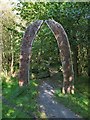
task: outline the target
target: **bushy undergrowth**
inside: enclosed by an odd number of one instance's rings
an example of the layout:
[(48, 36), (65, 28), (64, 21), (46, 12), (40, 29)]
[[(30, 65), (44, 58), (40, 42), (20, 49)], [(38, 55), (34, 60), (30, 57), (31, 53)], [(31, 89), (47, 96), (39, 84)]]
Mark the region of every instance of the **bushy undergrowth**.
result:
[[(28, 86), (24, 87), (21, 89), (18, 85), (18, 81), (15, 77), (11, 77), (5, 76), (4, 75), (0, 78), (2, 78), (2, 83), (3, 87), (2, 91), (3, 97), (2, 112), (3, 118), (31, 118), (37, 116), (41, 117), (40, 116), (40, 112), (38, 110), (38, 106), (36, 100), (37, 100), (36, 98), (38, 94), (38, 89), (37, 91), (38, 85), (40, 81), (34, 80), (30, 80)], [(75, 80), (75, 94), (73, 95), (68, 95), (70, 94), (63, 95), (61, 92), (60, 88), (58, 86), (57, 89), (55, 91), (55, 95), (57, 100), (61, 103), (62, 103), (67, 107), (69, 108), (78, 115), (79, 115), (84, 118), (88, 118), (90, 117), (89, 112), (90, 114), (89, 103), (89, 98), (90, 98), (88, 89), (89, 87), (88, 82), (88, 78), (84, 77), (80, 77)]]
[(37, 85), (38, 87), (36, 80), (30, 80), (29, 85), (27, 87), (19, 88), (18, 84), (18, 80), (16, 78), (12, 77), (10, 77), (2, 76), (2, 82), (3, 88), (2, 92), (3, 96), (2, 113), (2, 117), (5, 118), (30, 118), (34, 117), (38, 114), (37, 111), (37, 107), (36, 98), (38, 93), (37, 90)]
[(68, 95), (70, 94), (63, 95), (59, 89), (58, 88), (55, 92), (55, 95), (59, 102), (61, 103), (62, 102), (65, 106), (69, 108), (76, 113), (76, 114), (82, 116), (80, 117), (89, 118), (90, 116), (89, 115), (90, 111), (89, 104), (89, 98), (88, 83), (88, 78), (84, 77), (80, 77), (76, 79), (75, 82), (75, 94), (73, 95)]

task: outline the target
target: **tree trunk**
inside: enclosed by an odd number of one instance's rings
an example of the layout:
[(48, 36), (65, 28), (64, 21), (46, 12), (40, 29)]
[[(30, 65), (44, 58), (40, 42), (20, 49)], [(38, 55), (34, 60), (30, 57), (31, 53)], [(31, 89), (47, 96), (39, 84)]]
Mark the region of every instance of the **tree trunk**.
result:
[(75, 77), (79, 76), (78, 75), (78, 47), (77, 46), (73, 46), (73, 61), (74, 69)]
[(12, 35), (13, 33), (13, 31), (12, 31), (10, 36), (11, 42), (11, 52), (10, 57), (11, 55), (10, 67), (11, 70), (10, 71), (11, 76), (12, 76), (14, 68), (13, 64), (14, 62), (14, 54), (13, 49), (14, 51), (13, 44), (14, 41), (12, 40), (14, 39)]
[[(46, 23), (50, 28), (54, 34), (57, 41), (60, 53), (61, 60), (62, 64), (63, 72), (63, 78), (64, 76), (62, 91), (64, 93), (72, 93), (73, 95), (74, 91), (74, 78), (73, 67), (71, 57), (70, 45), (66, 34), (63, 27), (58, 23), (53, 20), (47, 20), (45, 21)], [(24, 36), (21, 48), (21, 52), (20, 65), (20, 73), (19, 86), (27, 85), (28, 83), (29, 77), (28, 79), (29, 73), (29, 60), (30, 60), (29, 56), (31, 52), (32, 44), (34, 38), (36, 34), (42, 23), (42, 21), (37, 21), (35, 22), (27, 28), (27, 29)]]
[(63, 83), (62, 92), (65, 93), (70, 93), (74, 94), (74, 75), (72, 62), (71, 55), (70, 45), (68, 39), (66, 32), (65, 33), (63, 26), (62, 28), (61, 24), (58, 23), (53, 20), (47, 20), (46, 23), (50, 28), (54, 34), (55, 37), (57, 41), (60, 53), (61, 63), (62, 61), (63, 75)]
[(14, 68), (13, 69), (14, 65), (13, 67), (14, 59), (14, 53), (12, 51), (11, 60), (11, 76), (13, 74)]
[(90, 48), (88, 46), (87, 50), (87, 54), (88, 66), (88, 75), (90, 78)]
[(0, 75), (2, 71), (2, 41), (0, 39)]
[(87, 35), (88, 33), (87, 37), (88, 35), (88, 45), (87, 52), (88, 64), (88, 75), (90, 79), (90, 40), (89, 42), (90, 38), (90, 30), (89, 32), (90, 26), (90, 15), (88, 18), (88, 28), (87, 33), (88, 31)]
[(29, 71), (30, 65), (29, 67), (30, 63), (31, 51), (33, 41), (36, 35), (36, 34), (40, 28), (41, 25), (43, 21), (41, 20), (39, 20), (35, 22), (30, 25), (27, 29), (23, 38), (21, 48), (20, 63), (20, 71), (19, 82), (19, 86), (23, 86), (28, 84), (29, 78)]

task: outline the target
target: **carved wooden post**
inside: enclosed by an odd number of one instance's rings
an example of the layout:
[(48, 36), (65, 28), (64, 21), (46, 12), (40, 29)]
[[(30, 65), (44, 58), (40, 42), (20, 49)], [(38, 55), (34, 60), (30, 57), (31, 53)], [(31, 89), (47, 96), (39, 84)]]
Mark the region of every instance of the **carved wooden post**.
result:
[(64, 93), (68, 92), (66, 93), (70, 93), (70, 91), (73, 95), (74, 91), (74, 76), (73, 67), (71, 59), (70, 50), (70, 45), (66, 34), (63, 27), (58, 23), (53, 20), (47, 20), (45, 21), (46, 23), (52, 31), (55, 36), (55, 37), (57, 41), (60, 53), (61, 60), (62, 64), (63, 72), (63, 78), (64, 76), (63, 83), (62, 92)]
[(21, 48), (20, 63), (20, 67), (19, 82), (19, 86), (27, 85), (29, 80), (29, 66), (30, 68), (29, 64), (30, 60), (30, 56), (32, 45), (34, 39), (36, 34), (38, 31), (40, 27), (43, 22), (42, 20), (39, 20), (33, 23), (27, 28), (24, 36), (22, 42)]

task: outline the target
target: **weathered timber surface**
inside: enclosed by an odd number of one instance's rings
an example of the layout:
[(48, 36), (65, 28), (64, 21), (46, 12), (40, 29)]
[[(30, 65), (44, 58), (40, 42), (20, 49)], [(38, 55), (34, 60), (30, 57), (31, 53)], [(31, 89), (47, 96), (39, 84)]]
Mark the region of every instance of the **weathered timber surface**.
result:
[(37, 20), (37, 21), (33, 23), (28, 27), (27, 28), (24, 36), (22, 42), (21, 49), (20, 62), (20, 66), (19, 81), (19, 86), (27, 85), (28, 84), (29, 76), (30, 59), (32, 44), (34, 39), (36, 35), (36, 34), (40, 28), (41, 24), (42, 26), (43, 20)]
[(74, 93), (74, 75), (72, 62), (71, 57), (70, 45), (68, 39), (67, 35), (64, 29), (61, 24), (60, 24), (53, 20), (47, 20), (45, 21), (46, 23), (49, 27), (53, 33), (57, 41), (60, 53), (61, 63), (62, 61), (63, 75), (64, 79), (63, 80), (63, 85), (62, 92), (64, 93), (66, 92), (71, 93), (69, 92)]
[[(71, 93), (69, 92), (74, 93), (74, 75), (72, 62), (71, 57), (70, 45), (68, 39), (67, 35), (64, 29), (61, 24), (60, 24), (53, 20), (45, 20), (46, 23), (53, 33), (57, 41), (60, 53), (61, 63), (62, 61), (63, 77), (64, 77), (63, 82), (62, 92), (65, 93), (65, 92), (69, 93)], [(28, 27), (23, 38), (21, 48), (20, 65), (20, 72), (19, 85), (21, 86), (26, 85), (28, 84), (29, 76), (29, 69), (31, 52), (32, 44), (36, 34), (38, 31), (43, 22), (42, 20), (39, 20), (35, 22)]]

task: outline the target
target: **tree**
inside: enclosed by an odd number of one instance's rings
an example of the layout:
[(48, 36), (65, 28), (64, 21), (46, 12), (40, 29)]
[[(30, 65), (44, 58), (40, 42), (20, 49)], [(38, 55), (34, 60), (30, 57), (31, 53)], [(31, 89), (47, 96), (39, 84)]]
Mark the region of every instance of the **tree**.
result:
[[(3, 66), (4, 70), (6, 69), (9, 73), (10, 69), (12, 71), (16, 71), (16, 69), (19, 69), (19, 64), (20, 46), (21, 42), (22, 34), (25, 30), (26, 26), (27, 26), (38, 19), (46, 20), (47, 19), (53, 19), (58, 22), (61, 23), (67, 33), (71, 48), (72, 56), (73, 57), (72, 61), (74, 68), (74, 72), (76, 77), (84, 75), (86, 76), (89, 75), (89, 42), (88, 35), (89, 37), (88, 28), (88, 22), (89, 10), (90, 6), (89, 3), (68, 3), (64, 2), (60, 3), (54, 2), (55, 3), (50, 2), (44, 3), (35, 2), (37, 3), (25, 2), (20, 1), (19, 3), (18, 1), (16, 8), (12, 9), (17, 15), (15, 16), (20, 18), (20, 20), (18, 21), (12, 19), (7, 16), (9, 22), (4, 22), (4, 18), (3, 21), (3, 43), (5, 43), (3, 46), (4, 50), (3, 55)], [(31, 63), (32, 71), (37, 74), (41, 71), (47, 70), (48, 72), (48, 68), (49, 68), (54, 65), (54, 67), (59, 66), (59, 70), (61, 70), (61, 62), (59, 62), (59, 54), (57, 44), (55, 39), (51, 32), (50, 33), (48, 29), (45, 25), (41, 27), (44, 29), (40, 32), (38, 34), (32, 48), (32, 53), (33, 51)]]
[(18, 57), (19, 55), (19, 50), (17, 54), (16, 52), (19, 47), (19, 43), (20, 39), (19, 40), (20, 36), (20, 32), (18, 32), (16, 26), (17, 28), (16, 23), (15, 21), (17, 20), (14, 13), (13, 14), (12, 8), (9, 2), (5, 3), (2, 1), (1, 4), (1, 14), (2, 12), (1, 16), (2, 15), (1, 19), (2, 25), (2, 40), (3, 46), (2, 61), (3, 71), (7, 73), (10, 71), (11, 76), (12, 75), (14, 71), (14, 63), (16, 62), (17, 58), (15, 60), (15, 58), (18, 53)]

